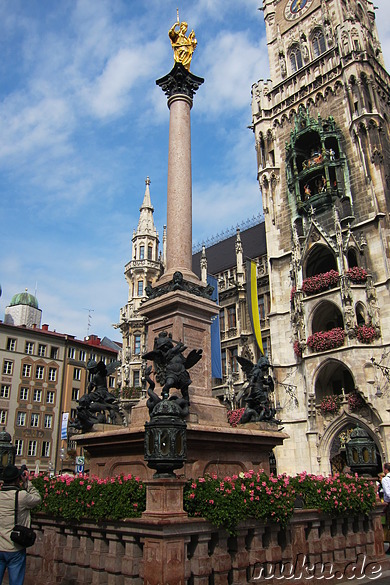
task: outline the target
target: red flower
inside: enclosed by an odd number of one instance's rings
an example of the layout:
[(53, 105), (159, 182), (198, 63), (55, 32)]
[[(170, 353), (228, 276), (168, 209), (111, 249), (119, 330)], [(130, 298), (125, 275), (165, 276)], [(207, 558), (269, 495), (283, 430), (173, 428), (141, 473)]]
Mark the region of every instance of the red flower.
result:
[(338, 327), (328, 331), (324, 331), (315, 333), (307, 338), (306, 342), (307, 346), (317, 352), (324, 351), (342, 346), (344, 343), (345, 332), (342, 328)]
[(315, 294), (334, 287), (338, 284), (339, 277), (339, 273), (334, 270), (330, 270), (329, 272), (323, 273), (309, 277), (304, 280), (302, 284), (302, 289), (305, 293), (310, 294)]
[(356, 267), (352, 267), (346, 271), (346, 274), (352, 282), (356, 284), (363, 283), (367, 281), (367, 272), (364, 268)]
[(356, 336), (358, 340), (362, 343), (371, 343), (374, 339), (378, 337), (378, 333), (374, 327), (366, 325), (361, 325), (356, 327), (355, 328)]

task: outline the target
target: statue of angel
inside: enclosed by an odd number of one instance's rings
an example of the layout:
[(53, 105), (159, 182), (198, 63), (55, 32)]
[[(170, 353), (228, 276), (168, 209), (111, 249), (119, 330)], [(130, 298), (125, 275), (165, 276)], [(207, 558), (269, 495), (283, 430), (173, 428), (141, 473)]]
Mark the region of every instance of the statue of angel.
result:
[(193, 349), (186, 357), (182, 353), (188, 348), (181, 342), (174, 343), (171, 337), (167, 332), (160, 332), (154, 341), (154, 346), (153, 350), (143, 355), (143, 359), (149, 360), (153, 360), (156, 374), (156, 379), (162, 387), (161, 399), (168, 399), (170, 389), (175, 388), (180, 390), (183, 398), (189, 406), (189, 396), (188, 389), (191, 383), (191, 379), (187, 370), (195, 365), (202, 358), (202, 349), (197, 350)]
[(270, 365), (267, 356), (262, 356), (255, 365), (249, 360), (239, 355), (237, 359), (246, 375), (248, 380), (249, 392), (245, 399), (246, 407), (240, 423), (263, 421), (275, 421), (275, 415), (276, 411), (270, 401), (269, 396), (274, 390), (274, 383), (272, 378), (268, 373)]

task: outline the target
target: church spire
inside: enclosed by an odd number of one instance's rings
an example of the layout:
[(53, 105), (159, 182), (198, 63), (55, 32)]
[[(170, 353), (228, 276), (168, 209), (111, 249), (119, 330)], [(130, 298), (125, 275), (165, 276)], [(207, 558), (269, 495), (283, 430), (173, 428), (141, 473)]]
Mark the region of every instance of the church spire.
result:
[(145, 234), (156, 235), (156, 229), (154, 223), (153, 215), (154, 209), (151, 203), (150, 190), (149, 186), (151, 181), (148, 176), (145, 181), (146, 186), (145, 191), (143, 202), (140, 208), (140, 216), (139, 220), (136, 235)]

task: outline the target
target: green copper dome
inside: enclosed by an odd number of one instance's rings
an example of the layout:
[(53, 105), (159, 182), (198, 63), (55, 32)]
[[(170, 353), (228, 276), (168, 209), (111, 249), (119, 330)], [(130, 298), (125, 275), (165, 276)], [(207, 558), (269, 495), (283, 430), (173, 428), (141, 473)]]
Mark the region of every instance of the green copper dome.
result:
[(35, 296), (31, 294), (29, 294), (26, 289), (26, 291), (25, 292), (16, 294), (13, 296), (9, 306), (25, 305), (38, 309), (38, 302)]

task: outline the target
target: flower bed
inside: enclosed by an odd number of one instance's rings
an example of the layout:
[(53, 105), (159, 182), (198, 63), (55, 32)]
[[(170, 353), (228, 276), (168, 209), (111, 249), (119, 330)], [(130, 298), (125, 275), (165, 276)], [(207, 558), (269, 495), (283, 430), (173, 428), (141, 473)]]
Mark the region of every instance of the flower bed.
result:
[(41, 475), (32, 479), (34, 485), (39, 491), (42, 497), (42, 502), (38, 510), (49, 515), (61, 517), (68, 520), (79, 520), (83, 518), (89, 518), (97, 521), (105, 519), (115, 520), (123, 518), (131, 518), (140, 517), (145, 508), (146, 496), (145, 486), (139, 478), (135, 478), (131, 475), (124, 475), (103, 479), (93, 476), (78, 476), (74, 477), (66, 475), (51, 477)]
[(232, 427), (236, 427), (239, 423), (245, 410), (245, 408), (239, 408), (241, 409), (231, 410), (227, 411), (227, 418), (229, 423)]
[(356, 267), (352, 267), (346, 271), (346, 274), (351, 281), (352, 282), (356, 284), (366, 283), (367, 279), (367, 272), (364, 268)]
[(339, 275), (338, 271), (332, 270), (331, 271), (313, 276), (305, 279), (302, 284), (302, 290), (307, 294), (315, 294), (334, 287), (338, 284), (339, 279)]
[(320, 405), (320, 408), (322, 412), (327, 413), (334, 413), (338, 412), (341, 403), (340, 401), (340, 397), (336, 395), (328, 395), (323, 398), (323, 399)]
[(345, 332), (342, 328), (338, 327), (328, 331), (318, 332), (308, 337), (306, 341), (306, 345), (314, 351), (318, 352), (336, 348), (341, 346), (344, 344)]
[(378, 336), (378, 334), (375, 328), (371, 326), (365, 325), (355, 326), (356, 338), (362, 343), (372, 343)]
[[(294, 503), (299, 496), (306, 508), (314, 508), (333, 516), (345, 513), (360, 513), (367, 514), (375, 505), (375, 486), (369, 481), (353, 476), (316, 476), (303, 473), (295, 477), (267, 475), (263, 470), (242, 473), (221, 479), (214, 475), (187, 481), (184, 491), (184, 510), (192, 517), (202, 517), (218, 527), (222, 527), (233, 534), (238, 523), (249, 518), (275, 522), (286, 525), (294, 512)], [(139, 517), (146, 507), (145, 486), (140, 480), (129, 475), (103, 479), (95, 477), (79, 476), (74, 478), (69, 476), (49, 477), (42, 475), (31, 479), (42, 496), (42, 504), (36, 511), (52, 516), (72, 520), (91, 519), (96, 521), (121, 519)]]

